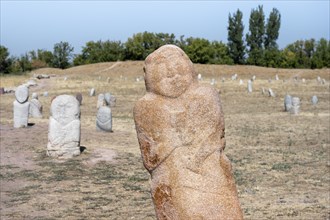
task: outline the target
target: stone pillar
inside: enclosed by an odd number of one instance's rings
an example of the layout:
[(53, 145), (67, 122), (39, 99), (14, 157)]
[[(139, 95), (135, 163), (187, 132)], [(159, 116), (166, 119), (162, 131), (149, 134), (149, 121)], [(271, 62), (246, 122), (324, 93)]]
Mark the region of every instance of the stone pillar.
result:
[(37, 118), (42, 118), (42, 109), (43, 109), (42, 105), (38, 99), (38, 95), (35, 93), (33, 93), (32, 96), (32, 98), (30, 102), (29, 115), (30, 117)]
[(148, 56), (145, 61), (145, 80), (147, 93), (136, 104), (134, 108), (134, 117), (138, 139), (145, 168), (151, 173), (151, 189), (152, 197), (158, 219), (233, 219), (238, 220), (243, 219), (242, 213), (238, 199), (236, 187), (232, 172), (231, 164), (224, 152), (225, 145), (224, 118), (218, 92), (210, 86), (198, 84), (197, 75), (189, 58), (179, 47), (172, 45), (166, 45), (161, 47)]
[(90, 91), (90, 96), (95, 96), (95, 92), (96, 93), (94, 88), (93, 87)]
[(271, 88), (269, 88), (268, 91), (269, 96), (271, 97), (275, 97), (275, 94)]
[(284, 99), (284, 108), (286, 112), (290, 111), (292, 107), (292, 97), (290, 95), (286, 95)]
[(290, 111), (292, 115), (293, 114), (295, 115), (299, 114), (300, 110), (300, 99), (297, 97), (292, 97), (292, 107)]
[(28, 125), (28, 120), (30, 103), (28, 102), (29, 94), (29, 89), (25, 85), (21, 85), (17, 87), (15, 91), (15, 96), (16, 100), (13, 103), (13, 113), (14, 119), (13, 117), (14, 123), (14, 127), (16, 128), (27, 127)]
[(318, 102), (318, 98), (315, 94), (313, 97), (312, 95), (311, 101), (313, 105), (316, 105)]
[(252, 81), (250, 80), (248, 80), (247, 87), (248, 93), (252, 93)]

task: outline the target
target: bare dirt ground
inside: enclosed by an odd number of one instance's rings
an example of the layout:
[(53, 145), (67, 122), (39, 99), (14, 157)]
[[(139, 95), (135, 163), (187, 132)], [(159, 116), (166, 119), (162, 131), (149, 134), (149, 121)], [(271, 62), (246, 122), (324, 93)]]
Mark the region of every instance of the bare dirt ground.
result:
[[(135, 102), (145, 94), (144, 82), (135, 79), (143, 76), (143, 62), (112, 62), (75, 67), (65, 70), (47, 68), (37, 70), (25, 76), (1, 76), (1, 87), (13, 87), (22, 84), (35, 74), (56, 74), (49, 79), (36, 80), (39, 86), (30, 88), (30, 94), (37, 91), (44, 110), (42, 119), (29, 118), (29, 128), (13, 129), (12, 104), (15, 98), (13, 93), (0, 96), (0, 166), (0, 219), (156, 219), (149, 191), (149, 175), (143, 166), (135, 131), (132, 110)], [(330, 69), (314, 70), (297, 70), (277, 69), (246, 66), (195, 65), (197, 72), (203, 75), (202, 83), (209, 84), (213, 77), (216, 81), (215, 88), (219, 91), (225, 115), (227, 144), (225, 152), (232, 162), (234, 174), (245, 219), (330, 219)], [(50, 101), (53, 96), (63, 94), (75, 94), (80, 91), (83, 96), (81, 111), (81, 146), (86, 148), (79, 157), (68, 160), (58, 160), (46, 156), (46, 151)], [(95, 127), (97, 95), (106, 92), (110, 92), (117, 97), (117, 105), (113, 109), (113, 133), (98, 132)], [(295, 116), (283, 111), (284, 107), (284, 97), (287, 93), (301, 98), (301, 113)], [(252, 94), (247, 94), (246, 81), (256, 74)], [(271, 88), (277, 95), (273, 98), (261, 93), (261, 88)], [(238, 80), (233, 81), (229, 78), (236, 72), (239, 79), (244, 79), (244, 85), (240, 85)], [(317, 95), (320, 101), (316, 106), (312, 106), (310, 100), (313, 95)], [(324, 84), (316, 82), (317, 75), (328, 81)], [(90, 88), (96, 88), (96, 96), (89, 97)], [(41, 95), (46, 91), (50, 92), (47, 98)], [(279, 75), (280, 81), (275, 81), (275, 74)], [(307, 82), (302, 82), (303, 77)]]

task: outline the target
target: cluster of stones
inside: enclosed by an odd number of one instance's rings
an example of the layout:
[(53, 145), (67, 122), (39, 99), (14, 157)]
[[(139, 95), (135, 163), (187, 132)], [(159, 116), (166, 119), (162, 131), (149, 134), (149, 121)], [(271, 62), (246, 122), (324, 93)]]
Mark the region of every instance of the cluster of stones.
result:
[(299, 114), (300, 106), (300, 101), (299, 97), (293, 97), (289, 95), (286, 95), (284, 99), (284, 105), (285, 111), (290, 112), (290, 113), (295, 115)]
[(134, 116), (139, 144), (145, 168), (151, 173), (151, 189), (152, 197), (158, 219), (243, 219), (230, 162), (224, 152), (225, 145), (224, 118), (219, 95), (217, 91), (211, 87), (198, 84), (197, 75), (189, 58), (179, 47), (172, 45), (166, 45), (161, 47), (148, 56), (145, 61), (145, 71), (146, 95), (137, 102), (134, 108)]

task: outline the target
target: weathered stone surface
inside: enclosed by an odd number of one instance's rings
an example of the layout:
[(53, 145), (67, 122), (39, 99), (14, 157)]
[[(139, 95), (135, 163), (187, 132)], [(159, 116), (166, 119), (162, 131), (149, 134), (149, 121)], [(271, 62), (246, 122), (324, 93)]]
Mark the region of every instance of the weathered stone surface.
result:
[(15, 95), (16, 99), (19, 103), (25, 103), (28, 99), (29, 95), (29, 91), (28, 87), (25, 86), (25, 85), (21, 85), (17, 87), (15, 91)]
[(95, 96), (95, 92), (96, 93), (94, 88), (93, 87), (90, 91), (90, 96)]
[(38, 85), (35, 80), (31, 79), (26, 83), (26, 85), (27, 87), (36, 86)]
[(238, 198), (230, 162), (224, 154), (225, 142), (224, 121), (219, 94), (216, 90), (210, 87), (198, 84), (197, 75), (189, 58), (180, 48), (172, 45), (167, 45), (160, 48), (148, 56), (145, 61), (145, 79), (147, 94), (137, 102), (134, 108), (134, 118), (144, 165), (151, 175), (151, 191), (156, 213), (158, 219), (233, 219), (238, 220), (243, 218)]
[(295, 115), (299, 114), (300, 110), (300, 99), (297, 97), (292, 97), (292, 108), (290, 109), (290, 113)]
[(35, 77), (38, 79), (48, 79), (51, 77), (49, 75), (45, 74), (40, 74)]
[(29, 114), (30, 117), (37, 118), (42, 118), (42, 109), (43, 109), (42, 105), (38, 99), (34, 98), (33, 97), (30, 101)]
[(97, 105), (97, 109), (98, 109), (102, 106), (106, 106), (106, 103), (104, 93), (103, 95), (102, 93), (98, 95)]
[(106, 102), (106, 106), (107, 105), (111, 107), (115, 107), (116, 105), (116, 97), (112, 95), (112, 94), (108, 92), (109, 93), (105, 93), (104, 96), (104, 98)]
[(31, 99), (38, 99), (38, 94), (35, 92), (33, 92), (31, 96)]
[(271, 97), (275, 97), (275, 94), (271, 88), (269, 88), (268, 91), (269, 96)]
[(198, 80), (202, 80), (202, 76), (199, 72), (198, 76)]
[(27, 127), (28, 125), (29, 108), (30, 104), (27, 100), (28, 100), (29, 96), (29, 89), (25, 85), (21, 85), (17, 87), (15, 91), (15, 96), (16, 100), (13, 103), (13, 115), (14, 127), (16, 128)]
[(71, 157), (80, 155), (80, 106), (78, 100), (74, 96), (68, 95), (60, 95), (53, 100), (51, 104), (51, 115), (49, 121), (48, 146), (47, 144), (47, 155), (53, 157), (69, 158)]
[(29, 108), (30, 104), (29, 102), (21, 103), (16, 100), (13, 103), (13, 108), (14, 124), (14, 128), (20, 128), (27, 127), (28, 125)]
[(77, 93), (76, 96), (76, 98), (81, 106), (83, 98), (83, 97), (81, 93)]
[(97, 130), (100, 131), (112, 132), (112, 115), (111, 108), (107, 106), (101, 106), (98, 110), (97, 114), (96, 125)]
[(318, 103), (318, 97), (315, 95), (313, 95), (311, 99), (312, 104), (315, 105)]
[(292, 107), (292, 97), (290, 95), (286, 95), (284, 99), (284, 107), (285, 111), (290, 111)]
[(253, 89), (252, 88), (252, 81), (250, 80), (248, 80), (247, 85), (247, 90), (250, 94), (251, 93)]

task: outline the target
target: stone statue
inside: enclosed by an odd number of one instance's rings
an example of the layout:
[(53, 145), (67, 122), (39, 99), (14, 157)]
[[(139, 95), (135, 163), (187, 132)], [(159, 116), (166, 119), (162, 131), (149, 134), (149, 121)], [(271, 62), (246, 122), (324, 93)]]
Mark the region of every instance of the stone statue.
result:
[(146, 58), (144, 69), (147, 94), (137, 102), (134, 108), (134, 118), (144, 166), (151, 173), (151, 189), (152, 197), (158, 219), (243, 219), (231, 166), (230, 162), (224, 153), (225, 145), (224, 119), (221, 107), (220, 97), (214, 88), (198, 84), (197, 75), (189, 58), (179, 47), (172, 45), (166, 45), (161, 47)]
[(98, 110), (97, 114), (96, 123), (96, 127), (98, 131), (101, 131), (112, 132), (112, 115), (111, 108), (107, 106), (101, 106)]
[(78, 101), (75, 96), (67, 95), (60, 95), (53, 100), (51, 104), (51, 115), (49, 121), (49, 130), (48, 137), (47, 154), (48, 156), (57, 157), (68, 158), (80, 155), (80, 106)]
[(38, 99), (38, 94), (36, 93), (32, 93), (32, 98), (30, 102), (29, 112), (29, 116), (35, 118), (42, 118), (42, 113), (43, 107), (39, 100)]
[(111, 108), (116, 106), (116, 97), (110, 93), (108, 92), (104, 94), (104, 98), (106, 102), (106, 105), (111, 107)]
[(15, 96), (16, 100), (13, 103), (13, 112), (14, 124), (14, 128), (28, 127), (28, 122), (30, 103), (28, 102), (29, 94), (29, 89), (25, 85), (21, 85), (17, 87), (15, 91)]
[(291, 110), (292, 106), (292, 96), (291, 96), (287, 94), (284, 99), (284, 107), (286, 112), (289, 112)]

